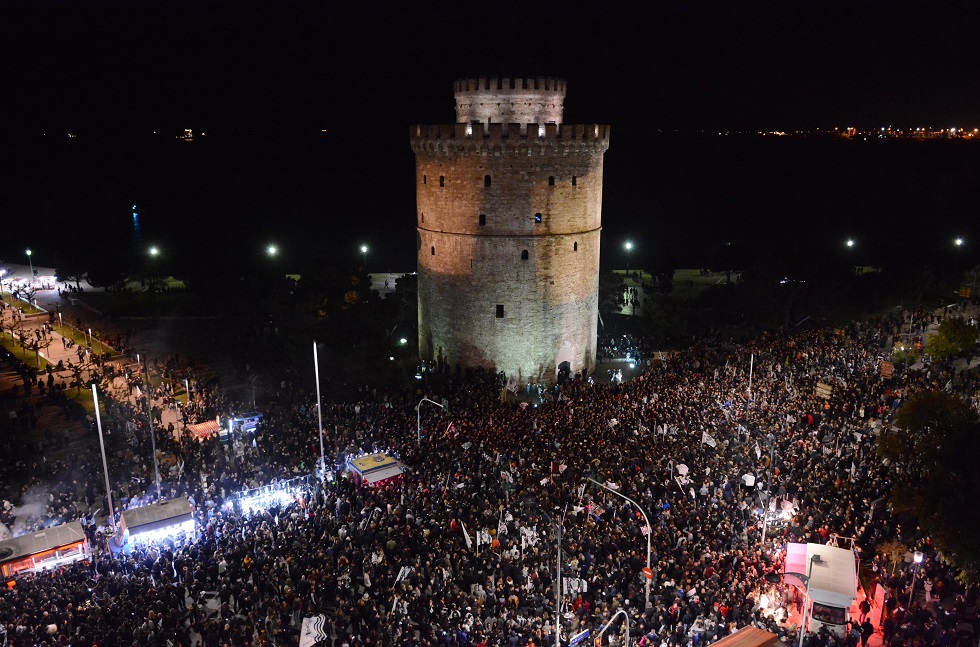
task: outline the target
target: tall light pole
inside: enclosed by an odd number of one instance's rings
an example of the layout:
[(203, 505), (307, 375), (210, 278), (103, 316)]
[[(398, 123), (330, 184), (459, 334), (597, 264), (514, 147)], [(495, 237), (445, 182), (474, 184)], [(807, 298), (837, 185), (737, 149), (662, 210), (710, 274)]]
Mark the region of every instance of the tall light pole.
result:
[(322, 412), (322, 403), (320, 386), (317, 345), (315, 340), (313, 345), (314, 355), (314, 360), (317, 398), (318, 428), (318, 433), (320, 449), (320, 475), (321, 479), (326, 479), (325, 464), (325, 457), (323, 435)]
[(97, 392), (97, 385), (92, 383), (92, 388), (95, 412), (100, 443), (101, 453), (104, 471), (110, 523), (114, 535), (116, 530), (114, 517), (114, 511), (108, 473), (104, 443)]
[(626, 253), (626, 273), (627, 279), (629, 276), (629, 271), (630, 253), (633, 249), (633, 245), (632, 241), (627, 240), (624, 244), (624, 249)]
[(151, 385), (147, 362), (145, 356), (143, 359), (144, 372), (146, 377), (145, 389), (145, 393), (147, 409), (147, 417), (149, 425), (149, 430), (151, 438), (151, 448), (153, 455), (155, 478), (157, 493), (157, 503), (161, 502), (161, 490), (158, 464), (155, 446), (155, 431), (153, 427), (152, 416), (152, 402), (150, 396)]
[(604, 633), (609, 629), (616, 617), (622, 614), (624, 617), (624, 622), (626, 631), (624, 647), (629, 647), (630, 637), (630, 632), (629, 628), (630, 618), (625, 609), (621, 608), (615, 612), (606, 624), (601, 628), (596, 637), (596, 644), (599, 644), (599, 640)]
[(557, 524), (549, 514), (544, 510), (536, 499), (528, 498), (521, 502), (522, 507), (529, 505), (534, 505), (549, 522), (552, 526), (555, 532), (556, 537), (557, 569), (555, 581), (555, 640), (554, 644), (558, 647), (561, 643), (560, 634), (560, 613), (562, 580), (561, 559), (561, 555), (562, 551), (561, 542), (562, 535), (561, 530), (561, 525)]
[(34, 279), (34, 272), (32, 260), (32, 250), (27, 248), (26, 253), (29, 261), (30, 271), (30, 283), (33, 283)]
[(915, 565), (913, 571), (909, 597), (908, 608), (910, 611), (912, 606), (915, 583), (915, 578), (922, 562), (924, 557), (923, 553), (920, 551), (914, 551), (913, 560)]
[(820, 563), (821, 559), (819, 554), (815, 554), (810, 557), (808, 565), (807, 581), (806, 590), (806, 595), (805, 599), (799, 637), (799, 647), (803, 647), (803, 639), (806, 631), (807, 613), (810, 601), (809, 598), (810, 585), (812, 577), (812, 567), (814, 562)]
[(772, 487), (771, 478), (773, 470), (774, 454), (774, 444), (766, 437), (764, 437), (770, 451), (769, 458), (770, 458), (768, 470), (767, 484), (768, 490), (765, 503), (763, 509), (763, 530), (761, 540), (761, 544), (764, 551), (767, 529), (768, 509), (771, 501), (772, 493)]
[[(587, 480), (609, 492), (624, 499), (632, 504), (640, 511), (645, 521), (647, 532), (646, 531), (647, 556), (646, 567), (648, 571), (651, 567), (651, 542), (652, 528), (647, 514), (641, 506), (636, 501), (601, 482), (587, 476)], [(651, 605), (651, 577), (645, 577), (646, 582), (645, 585), (645, 609), (649, 609)]]
[(360, 247), (360, 251), (362, 254), (362, 263), (364, 266), (366, 272), (366, 257), (368, 250), (368, 246), (366, 245), (361, 245)]
[(421, 444), (422, 436), (421, 437), (420, 416), (420, 410), (422, 402), (429, 402), (441, 408), (441, 409), (445, 409), (444, 405), (441, 404), (425, 397), (423, 397), (419, 402), (416, 408), (417, 412), (417, 425), (418, 443)]

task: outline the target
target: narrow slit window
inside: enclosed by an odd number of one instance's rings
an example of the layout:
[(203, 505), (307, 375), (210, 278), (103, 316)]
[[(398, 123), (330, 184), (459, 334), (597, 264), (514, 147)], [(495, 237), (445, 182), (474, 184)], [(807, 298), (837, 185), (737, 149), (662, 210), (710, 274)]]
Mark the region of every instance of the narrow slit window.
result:
[(577, 186), (577, 176), (572, 175), (572, 186)]
[(502, 304), (497, 304), (496, 307), (496, 318), (504, 318), (504, 305)]
[(578, 247), (578, 243), (576, 242), (574, 242), (573, 247), (573, 251), (575, 251), (577, 252)]
[(484, 187), (487, 188), (491, 187), (492, 183), (492, 180), (490, 175), (485, 175), (484, 180)]
[(427, 177), (424, 173), (423, 178), (423, 184), (427, 184)]
[(430, 253), (431, 255), (435, 255), (436, 251), (434, 246), (433, 245), (430, 249)]
[(481, 227), (486, 225), (486, 215), (484, 214), (480, 214), (479, 217), (479, 226), (482, 226)]
[(536, 213), (534, 216), (534, 220), (536, 224), (541, 224), (543, 221), (543, 217), (541, 213)]
[(445, 176), (440, 176), (439, 181), (439, 185), (440, 187), (444, 187), (445, 185)]
[(525, 261), (529, 260), (529, 251), (525, 249), (526, 250), (522, 250), (521, 255), (521, 261)]
[(555, 186), (555, 177), (553, 176), (549, 176), (548, 181), (548, 185), (551, 186)]

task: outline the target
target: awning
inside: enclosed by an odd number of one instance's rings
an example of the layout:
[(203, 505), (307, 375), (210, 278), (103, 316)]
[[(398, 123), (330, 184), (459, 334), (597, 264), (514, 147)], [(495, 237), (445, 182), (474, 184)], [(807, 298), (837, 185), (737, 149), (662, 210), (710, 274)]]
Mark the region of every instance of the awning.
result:
[(161, 503), (148, 505), (123, 511), (121, 517), (121, 523), (123, 530), (128, 530), (131, 536), (182, 523), (193, 519), (192, 509), (186, 496)]
[(736, 632), (725, 637), (713, 644), (718, 647), (773, 647), (784, 644), (778, 640), (778, 636), (769, 632), (754, 627), (748, 626)]
[(215, 420), (209, 420), (204, 422), (187, 426), (188, 431), (196, 438), (209, 437), (218, 434), (220, 430), (220, 424)]
[(80, 522), (73, 521), (58, 526), (52, 527), (30, 534), (20, 536), (0, 542), (0, 563), (8, 562), (78, 543), (84, 542), (86, 538)]

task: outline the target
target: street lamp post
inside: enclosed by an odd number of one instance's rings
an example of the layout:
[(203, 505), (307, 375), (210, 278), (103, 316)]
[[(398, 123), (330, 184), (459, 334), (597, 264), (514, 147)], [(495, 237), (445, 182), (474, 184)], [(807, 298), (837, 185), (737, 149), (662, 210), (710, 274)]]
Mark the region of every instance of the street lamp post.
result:
[(30, 272), (30, 283), (33, 284), (34, 278), (34, 272), (32, 260), (32, 250), (27, 248), (26, 253), (29, 260)]
[(317, 346), (315, 340), (313, 345), (314, 355), (314, 361), (316, 382), (317, 402), (318, 424), (318, 433), (320, 449), (320, 476), (321, 480), (326, 479), (325, 462), (322, 416), (322, 403), (320, 387)]
[(110, 524), (115, 535), (116, 529), (111, 492), (104, 443), (96, 384), (92, 384), (93, 399), (101, 450), (101, 455), (103, 464), (108, 505)]
[[(647, 514), (641, 506), (637, 502), (603, 483), (589, 477), (587, 478), (590, 482), (626, 500), (636, 507), (641, 513), (645, 522), (647, 531), (646, 533), (647, 552), (646, 569), (651, 569), (651, 540), (652, 528)], [(651, 605), (651, 578), (647, 576), (645, 586), (645, 609), (649, 609)], [(649, 573), (644, 573), (645, 576)]]
[(810, 584), (812, 577), (812, 567), (815, 562), (820, 563), (821, 559), (819, 554), (815, 554), (810, 557), (808, 565), (806, 592), (799, 636), (799, 647), (803, 647), (803, 640), (806, 630), (807, 616), (807, 612), (810, 602), (809, 598)]
[(416, 408), (417, 414), (417, 427), (418, 443), (421, 444), (422, 436), (421, 438), (420, 415), (420, 410), (422, 402), (429, 402), (443, 409), (446, 408), (442, 404), (434, 401), (425, 397), (423, 397), (419, 402)]
[(148, 365), (144, 356), (143, 363), (144, 372), (146, 377), (145, 392), (147, 411), (147, 417), (149, 425), (149, 431), (151, 438), (151, 450), (153, 454), (154, 469), (157, 493), (157, 503), (161, 502), (161, 491), (158, 462), (156, 453), (155, 440), (155, 431), (153, 426), (152, 411), (152, 402), (150, 396), (151, 386), (150, 375), (148, 369)]
[(920, 551), (914, 551), (913, 559), (915, 566), (913, 572), (908, 605), (908, 609), (911, 610), (915, 584), (915, 578), (922, 562), (924, 557), (923, 553)]
[(554, 644), (558, 647), (561, 643), (560, 634), (560, 612), (562, 591), (561, 546), (562, 535), (561, 530), (561, 525), (557, 524), (551, 516), (544, 510), (536, 499), (529, 498), (522, 501), (522, 507), (531, 504), (538, 508), (539, 512), (545, 517), (552, 526), (556, 536), (557, 568), (555, 583), (555, 640)]
[(773, 469), (774, 455), (774, 445), (767, 437), (763, 437), (768, 445), (770, 451), (767, 481), (768, 491), (763, 509), (763, 528), (761, 540), (761, 544), (764, 550), (767, 531), (768, 510), (772, 496), (772, 487), (771, 478)]
[(616, 617), (622, 614), (625, 620), (624, 621), (626, 631), (624, 647), (629, 647), (630, 639), (630, 632), (629, 628), (630, 618), (625, 609), (620, 608), (620, 609), (616, 611), (606, 624), (602, 626), (596, 637), (596, 644), (599, 644), (599, 640), (604, 633), (609, 629)]

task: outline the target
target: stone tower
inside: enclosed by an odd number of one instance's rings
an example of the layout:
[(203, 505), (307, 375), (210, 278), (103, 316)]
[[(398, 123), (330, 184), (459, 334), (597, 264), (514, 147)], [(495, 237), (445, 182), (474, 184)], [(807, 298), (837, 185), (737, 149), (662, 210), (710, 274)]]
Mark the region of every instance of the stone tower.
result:
[(562, 124), (565, 81), (549, 78), (480, 77), (455, 82), (456, 124), (412, 126), (410, 138), (416, 158), (419, 330), (420, 358), (502, 371), (523, 383), (530, 381), (552, 382), (561, 368), (574, 372), (594, 368), (596, 356), (603, 158), (609, 142), (609, 126)]

